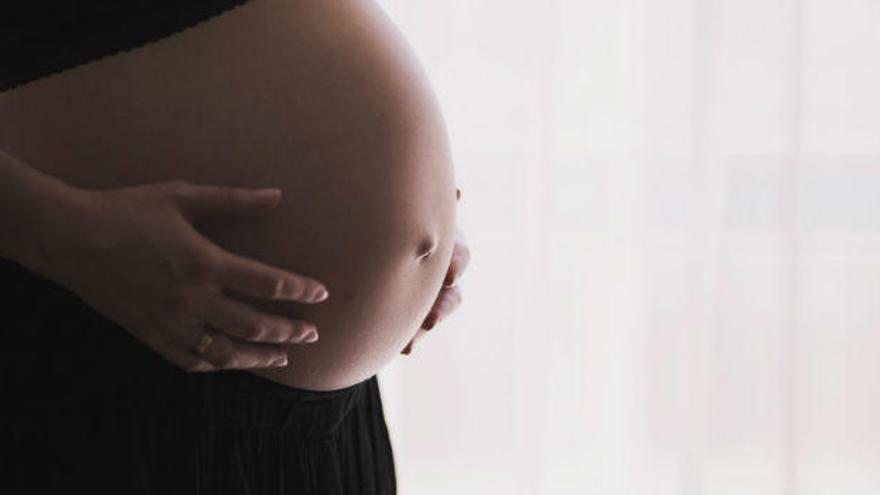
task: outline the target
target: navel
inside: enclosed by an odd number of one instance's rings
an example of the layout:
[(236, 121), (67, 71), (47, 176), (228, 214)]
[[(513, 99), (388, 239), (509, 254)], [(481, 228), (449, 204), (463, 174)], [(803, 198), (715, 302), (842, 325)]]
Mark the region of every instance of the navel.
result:
[(417, 249), (417, 257), (420, 261), (425, 259), (431, 256), (435, 251), (437, 246), (437, 242), (433, 236), (426, 236), (420, 240)]

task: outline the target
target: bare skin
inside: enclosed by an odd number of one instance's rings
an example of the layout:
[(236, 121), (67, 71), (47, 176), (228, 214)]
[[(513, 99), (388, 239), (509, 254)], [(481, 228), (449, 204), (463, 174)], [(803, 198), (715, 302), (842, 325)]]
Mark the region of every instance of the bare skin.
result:
[[(257, 297), (292, 300), (310, 304), (323, 302), (329, 294), (319, 281), (294, 274), (222, 250), (192, 228), (192, 221), (210, 216), (247, 218), (264, 214), (279, 203), (278, 190), (251, 191), (234, 188), (197, 186), (177, 181), (96, 192), (73, 188), (24, 164), (10, 155), (0, 152), (0, 192), (3, 199), (0, 221), (3, 232), (0, 254), (63, 286), (173, 364), (186, 371), (206, 371), (287, 365), (287, 354), (280, 344), (309, 343), (318, 340), (314, 323), (265, 314), (222, 296), (222, 289), (233, 289)], [(190, 351), (206, 331), (214, 340), (202, 354)], [(204, 314), (206, 320), (195, 326), (189, 319), (194, 314)]]
[(278, 187), (284, 192), (281, 202), (261, 218), (237, 221), (217, 218), (196, 219), (193, 227), (223, 250), (324, 284), (331, 296), (320, 304), (265, 299), (236, 290), (224, 291), (223, 296), (256, 310), (314, 324), (321, 338), (312, 344), (282, 344), (290, 363), (284, 368), (250, 370), (260, 376), (290, 386), (319, 390), (341, 389), (371, 376), (416, 338), (429, 313), (444, 313), (443, 282), (454, 259), (456, 206), (455, 183), (444, 123), (425, 77), (402, 38), (379, 9), (369, 1), (328, 2), (255, 0), (171, 37), (28, 84), (0, 95), (0, 149), (78, 189), (100, 192), (179, 179), (191, 184), (253, 188)]
[(432, 329), (457, 309), (462, 301), (462, 292), (458, 282), (470, 262), (471, 255), (469, 247), (463, 233), (460, 229), (456, 229), (453, 253), (442, 287), (428, 315), (417, 333), (401, 352), (407, 356), (412, 352), (416, 343), (421, 339)]

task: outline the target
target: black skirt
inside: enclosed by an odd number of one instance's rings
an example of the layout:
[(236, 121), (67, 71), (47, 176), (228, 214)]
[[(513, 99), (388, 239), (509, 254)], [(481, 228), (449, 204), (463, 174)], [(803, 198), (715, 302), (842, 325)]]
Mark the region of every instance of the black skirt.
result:
[(71, 492), (143, 494), (274, 494), (323, 495), (396, 494), (394, 461), (376, 376), (349, 387), (332, 391), (312, 391), (284, 386), (244, 371), (186, 372), (175, 367), (64, 288), (11, 261), (0, 259), (0, 277), (4, 304), (0, 373), (5, 406), (1, 406), (0, 437), (2, 480), (6, 493), (63, 493)]

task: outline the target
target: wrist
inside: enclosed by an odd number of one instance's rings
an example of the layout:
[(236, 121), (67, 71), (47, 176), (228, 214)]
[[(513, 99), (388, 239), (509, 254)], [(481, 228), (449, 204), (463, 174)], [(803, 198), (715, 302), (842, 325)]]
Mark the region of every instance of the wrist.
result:
[(33, 270), (60, 283), (64, 279), (67, 268), (70, 264), (86, 261), (76, 259), (79, 254), (77, 247), (85, 234), (84, 228), (89, 224), (89, 218), (91, 191), (59, 183), (48, 189), (44, 198), (35, 209), (32, 234), (32, 243), (34, 247), (35, 255), (31, 261)]
[(38, 274), (53, 280), (61, 279), (64, 267), (63, 260), (72, 256), (71, 250), (77, 235), (77, 226), (82, 224), (87, 209), (88, 191), (71, 186), (60, 181), (52, 180), (22, 190), (20, 193), (31, 196), (22, 205), (12, 220), (14, 234), (10, 245), (4, 246), (8, 251), (3, 254)]
[(54, 279), (58, 278), (59, 260), (76, 255), (68, 251), (78, 235), (82, 234), (88, 222), (86, 214), (94, 192), (72, 186), (5, 152), (0, 149), (0, 256), (10, 259), (43, 276)]

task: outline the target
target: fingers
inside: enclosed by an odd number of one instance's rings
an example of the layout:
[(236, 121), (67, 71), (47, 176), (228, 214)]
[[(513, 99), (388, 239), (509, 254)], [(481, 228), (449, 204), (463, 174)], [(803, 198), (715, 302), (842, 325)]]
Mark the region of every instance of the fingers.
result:
[[(261, 298), (290, 300), (308, 303), (316, 303), (325, 300), (329, 295), (323, 284), (311, 278), (291, 273), (268, 265), (255, 260), (227, 252), (209, 240), (200, 238), (203, 249), (210, 251), (214, 259), (219, 262), (219, 278), (217, 282), (227, 287), (249, 295)], [(268, 206), (274, 206), (280, 197), (280, 188), (256, 190), (219, 186), (197, 185), (182, 181), (169, 181), (163, 185), (183, 216), (191, 223), (205, 216), (217, 214), (226, 215), (260, 211)]]
[(408, 356), (411, 353), (416, 343), (427, 331), (431, 329), (441, 320), (453, 311), (460, 305), (462, 300), (461, 289), (458, 287), (442, 288), (432, 308), (421, 327), (400, 353)]
[(168, 186), (175, 201), (181, 213), (191, 223), (207, 217), (222, 216), (245, 217), (266, 212), (278, 204), (281, 197), (281, 190), (277, 188), (259, 189), (253, 189), (234, 187), (191, 184), (184, 181), (171, 181)]
[[(186, 371), (200, 372), (227, 369), (245, 369), (287, 366), (287, 351), (282, 344), (302, 341), (313, 342), (318, 339), (308, 340), (313, 333), (313, 324), (262, 313), (246, 305), (215, 293), (202, 308), (201, 312), (207, 315), (205, 322), (195, 319), (166, 325), (163, 331), (136, 331), (137, 336), (174, 365)], [(195, 351), (205, 335), (211, 337), (201, 354)], [(233, 330), (229, 331), (215, 327), (212, 322), (220, 322)], [(242, 337), (276, 343), (263, 343), (239, 339), (238, 334)], [(297, 336), (291, 340), (290, 334)]]
[(309, 303), (316, 303), (324, 301), (329, 295), (327, 289), (319, 282), (311, 278), (291, 273), (281, 269), (273, 267), (259, 261), (224, 251), (219, 249), (219, 266), (216, 282), (224, 286), (245, 294), (256, 297), (276, 300), (281, 299)]
[(207, 333), (213, 339), (201, 355), (191, 351), (195, 357), (199, 357), (217, 368), (224, 369), (244, 369), (274, 367), (282, 367), (287, 365), (287, 354), (282, 346), (251, 343), (230, 338), (222, 332), (209, 326), (200, 330), (196, 329), (189, 334), (185, 348), (193, 350), (199, 342), (203, 333)]
[(466, 269), (471, 257), (470, 250), (466, 243), (463, 234), (460, 230), (456, 230), (456, 239), (454, 244), (452, 257), (443, 283), (444, 287), (451, 287), (455, 285), (462, 274)]
[(425, 320), (421, 328), (428, 330), (432, 329), (440, 320), (453, 311), (459, 306), (462, 300), (461, 289), (455, 286), (450, 288), (443, 288), (434, 305)]
[(418, 341), (427, 333), (425, 329), (419, 329), (416, 333), (411, 339), (401, 352), (401, 354), (410, 355)]
[(318, 334), (315, 325), (301, 320), (293, 320), (259, 311), (247, 305), (224, 296), (218, 292), (209, 299), (206, 311), (206, 323), (220, 330), (241, 340), (254, 342), (269, 343), (311, 343), (318, 340)]
[(214, 365), (181, 347), (179, 343), (172, 340), (159, 333), (153, 332), (138, 332), (138, 337), (152, 348), (167, 361), (173, 365), (185, 371), (197, 372), (216, 371), (217, 369)]
[(171, 344), (160, 344), (160, 352), (173, 364), (186, 371), (196, 372), (217, 371), (217, 367), (202, 358), (175, 345)]

